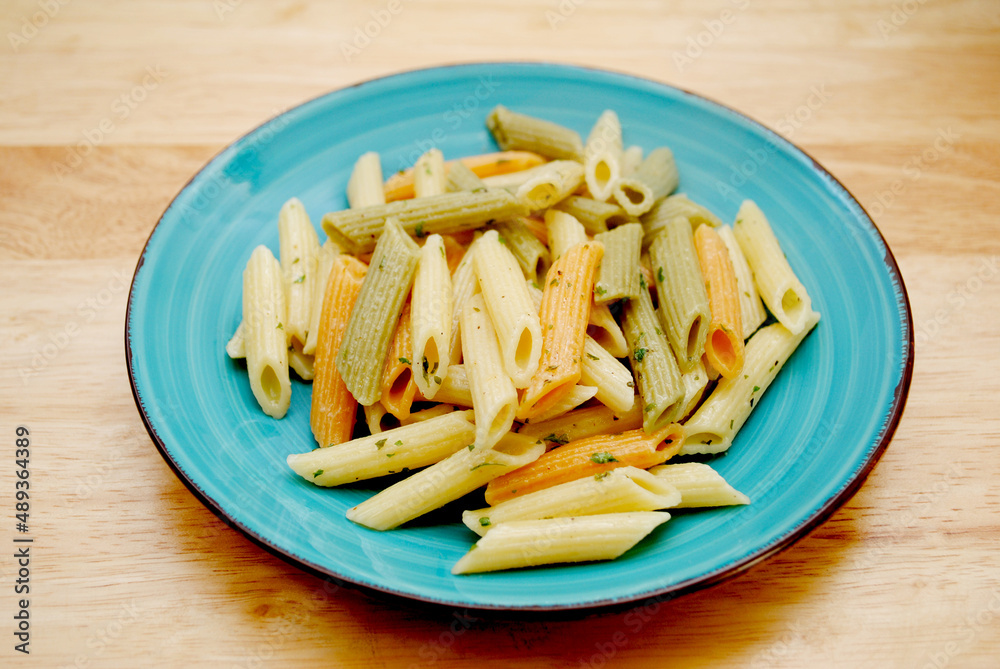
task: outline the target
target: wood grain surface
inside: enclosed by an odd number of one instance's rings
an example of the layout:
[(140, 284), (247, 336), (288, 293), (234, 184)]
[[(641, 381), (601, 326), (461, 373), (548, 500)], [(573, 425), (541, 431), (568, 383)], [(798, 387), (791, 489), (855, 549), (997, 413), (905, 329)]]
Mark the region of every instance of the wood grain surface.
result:
[[(1000, 7), (996, 0), (660, 1), (575, 0), (300, 2), (249, 0), (107, 1), (11, 0), (0, 3), (0, 325), (3, 546), (0, 555), (0, 665), (51, 667), (646, 667), (996, 667), (1000, 653), (1000, 500), (996, 484), (1000, 455)], [(144, 243), (169, 201), (210, 157), (259, 122), (315, 96), (368, 78), (431, 65), (488, 60), (542, 60), (611, 68), (690, 89), (743, 111), (796, 142), (840, 179), (871, 213), (898, 260), (909, 293), (916, 331), (916, 363), (908, 406), (892, 444), (859, 493), (803, 541), (738, 578), (679, 599), (604, 614), (485, 620), (467, 611), (426, 610), (352, 589), (332, 587), (258, 548), (203, 507), (169, 469), (150, 441), (133, 402), (124, 362), (123, 327), (128, 285)], [(31, 427), (31, 655), (15, 652), (14, 435), (16, 425)], [(366, 43), (356, 36), (391, 6), (398, 10)]]

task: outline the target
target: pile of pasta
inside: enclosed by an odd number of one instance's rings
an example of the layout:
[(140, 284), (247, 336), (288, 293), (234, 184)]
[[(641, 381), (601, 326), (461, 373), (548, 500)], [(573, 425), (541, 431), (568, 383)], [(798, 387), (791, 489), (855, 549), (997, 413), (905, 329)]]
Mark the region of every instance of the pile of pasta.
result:
[[(666, 464), (674, 455), (724, 453), (789, 356), (819, 319), (760, 208), (744, 201), (732, 226), (676, 190), (679, 174), (670, 148), (624, 147), (620, 119), (609, 109), (598, 118), (586, 142), (573, 129), (497, 106), (486, 119), (500, 152), (445, 162), (437, 148), (424, 153), (413, 167), (384, 180), (378, 153), (360, 156), (346, 188), (350, 209), (325, 214), (321, 225), (328, 238), (322, 246), (301, 202), (291, 198), (279, 212), (280, 260), (265, 245), (254, 249), (243, 275), (243, 321), (226, 347), (231, 358), (245, 357), (252, 392), (266, 413), (280, 419), (290, 406), (290, 370), (313, 382), (310, 421), (318, 448), (288, 457), (288, 465), (308, 482), (327, 487), (401, 473), (409, 474), (348, 511), (349, 520), (375, 530), (390, 530), (484, 487), (486, 507), (464, 511), (462, 521), (481, 537), (453, 567), (455, 574), (618, 557), (671, 517), (666, 509), (750, 503), (706, 463)], [(368, 426), (356, 430), (360, 406)]]

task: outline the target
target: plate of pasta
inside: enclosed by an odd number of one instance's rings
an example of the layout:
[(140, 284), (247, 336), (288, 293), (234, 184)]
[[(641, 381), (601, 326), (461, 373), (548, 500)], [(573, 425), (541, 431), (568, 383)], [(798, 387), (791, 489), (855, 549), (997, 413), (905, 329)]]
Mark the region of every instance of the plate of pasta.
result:
[(685, 91), (629, 75), (554, 64), (484, 63), (406, 72), (335, 91), (279, 115), (221, 151), (173, 200), (148, 239), (131, 287), (126, 324), (126, 361), (138, 410), (164, 459), (201, 502), (264, 548), (312, 573), (421, 601), (480, 609), (549, 610), (596, 607), (678, 595), (731, 578), (790, 545), (826, 519), (858, 489), (887, 446), (903, 412), (913, 361), (912, 317), (898, 268), (880, 232), (846, 189), (799, 148), (738, 112)]

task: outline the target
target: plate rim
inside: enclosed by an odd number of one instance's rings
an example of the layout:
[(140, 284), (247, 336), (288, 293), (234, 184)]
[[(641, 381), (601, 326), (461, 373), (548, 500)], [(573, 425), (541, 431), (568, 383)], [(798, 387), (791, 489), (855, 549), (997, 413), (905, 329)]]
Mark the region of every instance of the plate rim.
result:
[[(714, 586), (744, 573), (797, 543), (825, 522), (859, 490), (883, 455), (896, 431), (904, 413), (912, 378), (915, 357), (913, 316), (907, 290), (898, 264), (883, 234), (869, 213), (844, 184), (803, 148), (747, 114), (707, 96), (682, 87), (614, 69), (544, 60), (501, 60), (452, 63), (402, 70), (362, 80), (316, 95), (273, 115), (225, 145), (201, 166), (176, 193), (157, 220), (143, 245), (130, 284), (124, 324), (125, 361), (133, 400), (152, 442), (175, 475), (199, 501), (228, 526), (236, 529), (253, 543), (290, 565), (328, 582), (394, 597), (413, 604), (462, 608), (487, 613), (519, 613), (609, 610), (648, 600), (662, 602)], [(804, 156), (829, 184), (856, 206), (880, 241), (886, 253), (881, 260), (893, 284), (898, 285), (897, 313), (901, 312), (903, 325), (901, 372), (874, 448), (846, 484), (803, 521), (775, 542), (711, 572), (641, 593), (567, 604), (518, 605), (463, 602), (404, 591), (377, 583), (352, 579), (277, 546), (230, 515), (179, 467), (146, 411), (139, 394), (133, 362), (131, 335), (136, 283), (154, 235), (185, 191), (224, 154), (246, 141), (251, 136), (278, 119), (332, 95), (392, 79), (450, 70), (491, 66), (509, 66), (582, 72), (626, 78), (642, 84), (670, 89), (707, 103), (742, 119), (767, 135), (768, 140)]]

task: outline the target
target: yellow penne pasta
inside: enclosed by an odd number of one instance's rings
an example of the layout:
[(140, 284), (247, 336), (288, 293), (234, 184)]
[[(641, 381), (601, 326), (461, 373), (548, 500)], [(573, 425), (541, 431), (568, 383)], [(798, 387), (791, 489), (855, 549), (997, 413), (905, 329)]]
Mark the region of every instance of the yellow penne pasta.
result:
[(393, 334), (392, 340), (385, 357), (380, 386), (381, 392), (381, 405), (398, 420), (406, 419), (410, 414), (410, 409), (419, 389), (414, 378), (412, 359), (413, 341), (411, 323), (411, 302), (407, 301), (404, 305)]
[[(450, 167), (459, 161), (467, 167), (477, 176), (482, 178), (530, 169), (546, 162), (544, 157), (529, 151), (503, 151), (492, 153), (466, 157), (444, 163), (446, 172), (450, 172)], [(415, 196), (414, 185), (414, 169), (410, 168), (392, 175), (385, 183), (384, 188), (386, 202), (411, 198)]]

